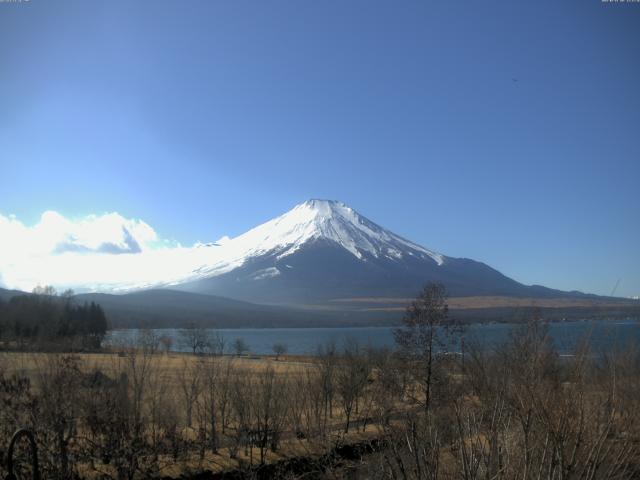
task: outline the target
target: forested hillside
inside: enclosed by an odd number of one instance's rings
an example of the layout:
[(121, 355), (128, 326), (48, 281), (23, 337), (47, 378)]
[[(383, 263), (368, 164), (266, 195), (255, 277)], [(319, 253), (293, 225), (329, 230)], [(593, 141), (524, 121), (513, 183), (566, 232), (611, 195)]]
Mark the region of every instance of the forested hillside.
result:
[(72, 342), (74, 346), (84, 349), (98, 349), (108, 328), (107, 318), (101, 306), (94, 302), (77, 303), (72, 292), (68, 290), (59, 296), (51, 286), (34, 290), (33, 294), (16, 295), (7, 300), (0, 299), (0, 337), (5, 346), (11, 348), (23, 348), (27, 346), (49, 347), (53, 344), (67, 346)]

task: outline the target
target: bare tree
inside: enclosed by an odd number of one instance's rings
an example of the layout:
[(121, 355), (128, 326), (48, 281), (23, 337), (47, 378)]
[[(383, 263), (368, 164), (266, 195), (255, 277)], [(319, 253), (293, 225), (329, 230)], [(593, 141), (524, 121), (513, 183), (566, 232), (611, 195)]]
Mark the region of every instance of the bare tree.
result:
[(333, 417), (333, 403), (335, 391), (336, 371), (336, 367), (338, 358), (335, 342), (328, 342), (327, 344), (318, 348), (318, 352), (321, 388), (323, 393), (323, 419), (322, 432), (325, 433), (327, 428), (328, 419)]
[(217, 409), (220, 415), (220, 422), (221, 432), (224, 436), (229, 420), (228, 415), (231, 393), (232, 395), (232, 384), (233, 378), (236, 374), (232, 357), (225, 357), (221, 362), (219, 375), (215, 387), (216, 387)]
[(173, 345), (173, 340), (171, 336), (167, 335), (164, 335), (159, 337), (159, 341), (162, 347), (167, 355), (169, 354)]
[(221, 391), (223, 387), (226, 363), (222, 364), (223, 360), (210, 357), (202, 361), (202, 394), (200, 400), (202, 404), (201, 411), (201, 420), (200, 422), (204, 429), (204, 440), (208, 445), (213, 453), (217, 453), (219, 441), (218, 438), (218, 418), (222, 417), (221, 412), (227, 400), (222, 398), (227, 394)]
[(220, 356), (224, 354), (226, 346), (226, 341), (224, 337), (220, 332), (209, 329), (208, 336), (207, 349), (207, 353), (216, 356)]
[(445, 288), (441, 285), (432, 283), (427, 285), (416, 299), (409, 306), (403, 319), (403, 327), (396, 329), (394, 335), (401, 356), (407, 363), (407, 371), (411, 372), (416, 384), (420, 386), (422, 396), (414, 399), (422, 404), (425, 412), (429, 411), (432, 401), (433, 385), (437, 374), (436, 370), (438, 353), (442, 354), (447, 350), (449, 343), (448, 335), (455, 332), (457, 326), (449, 319)]
[(201, 361), (195, 361), (191, 358), (183, 358), (182, 362), (182, 366), (179, 377), (179, 384), (181, 393), (183, 398), (187, 427), (192, 428), (193, 412), (193, 408), (200, 394), (202, 386), (202, 379), (204, 367)]
[(227, 432), (231, 438), (231, 442), (229, 448), (231, 458), (236, 458), (237, 453), (241, 446), (245, 446), (245, 453), (249, 454), (249, 433), (251, 429), (251, 405), (250, 403), (252, 395), (251, 384), (249, 380), (251, 376), (250, 372), (238, 369), (230, 379), (230, 388), (229, 403), (232, 410), (233, 421), (227, 430)]
[(250, 398), (251, 414), (250, 433), (256, 446), (260, 449), (260, 464), (265, 463), (265, 456), (267, 449), (277, 450), (287, 417), (288, 407), (286, 399), (287, 387), (286, 375), (277, 376), (273, 368), (269, 367), (263, 371), (259, 372), (252, 383), (252, 394)]
[(183, 347), (190, 350), (194, 355), (203, 353), (210, 348), (211, 344), (208, 330), (192, 324), (186, 328), (180, 331), (180, 335), (181, 343)]
[(249, 347), (248, 345), (243, 338), (237, 338), (233, 343), (233, 348), (236, 353), (236, 355), (240, 356), (249, 351)]
[(148, 384), (154, 371), (157, 366), (154, 361), (154, 357), (158, 350), (159, 343), (157, 335), (151, 331), (147, 330), (143, 330), (139, 334), (136, 340), (137, 346), (129, 350), (126, 358), (126, 375), (129, 380), (132, 393), (132, 404), (134, 431), (136, 438), (140, 438), (144, 427), (143, 423), (144, 419), (144, 403), (146, 394), (148, 390)]
[(361, 350), (355, 340), (349, 341), (336, 371), (336, 387), (340, 396), (342, 407), (345, 417), (345, 427), (344, 432), (348, 434), (353, 411), (357, 409), (358, 402), (363, 393), (370, 375), (370, 365), (366, 356)]
[(275, 343), (272, 348), (276, 356), (276, 361), (278, 361), (280, 356), (284, 355), (287, 353), (288, 349), (287, 345), (283, 343)]
[(74, 465), (70, 462), (70, 447), (72, 442), (77, 435), (77, 420), (79, 416), (79, 403), (78, 398), (80, 377), (80, 361), (78, 357), (67, 355), (49, 355), (46, 359), (46, 364), (39, 367), (41, 396), (41, 419), (45, 426), (43, 432), (47, 437), (51, 436), (46, 443), (52, 447), (54, 457), (57, 461), (53, 462), (50, 474), (58, 478), (68, 478), (72, 476), (72, 469)]

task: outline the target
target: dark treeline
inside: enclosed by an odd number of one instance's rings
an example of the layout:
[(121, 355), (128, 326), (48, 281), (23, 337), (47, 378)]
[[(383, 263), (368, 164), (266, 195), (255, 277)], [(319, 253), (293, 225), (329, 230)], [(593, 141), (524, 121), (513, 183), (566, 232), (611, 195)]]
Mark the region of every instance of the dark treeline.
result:
[(74, 346), (84, 349), (98, 349), (108, 328), (107, 318), (101, 306), (93, 302), (76, 304), (72, 291), (67, 291), (60, 295), (51, 287), (38, 287), (32, 294), (15, 296), (6, 302), (0, 299), (0, 337), (6, 346), (15, 348), (57, 346), (68, 346), (71, 341)]

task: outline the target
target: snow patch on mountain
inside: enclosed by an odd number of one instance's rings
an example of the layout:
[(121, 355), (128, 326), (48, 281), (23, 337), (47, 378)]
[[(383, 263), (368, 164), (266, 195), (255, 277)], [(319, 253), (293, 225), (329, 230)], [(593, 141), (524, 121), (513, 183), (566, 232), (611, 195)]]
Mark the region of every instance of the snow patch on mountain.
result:
[(259, 270), (252, 274), (251, 277), (254, 280), (261, 280), (274, 277), (280, 275), (280, 271), (275, 267), (271, 267)]

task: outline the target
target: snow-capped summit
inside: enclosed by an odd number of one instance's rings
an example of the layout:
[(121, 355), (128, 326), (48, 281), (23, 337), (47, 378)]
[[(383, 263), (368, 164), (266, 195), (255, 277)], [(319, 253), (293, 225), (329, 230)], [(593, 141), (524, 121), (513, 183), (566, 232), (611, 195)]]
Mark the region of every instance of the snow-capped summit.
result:
[(278, 260), (295, 252), (308, 242), (319, 240), (332, 242), (346, 250), (359, 259), (367, 254), (378, 257), (401, 258), (405, 255), (428, 256), (440, 265), (444, 262), (443, 256), (406, 240), (386, 230), (367, 219), (345, 204), (337, 201), (312, 199), (298, 205), (281, 216), (262, 224), (235, 238), (224, 244), (246, 258), (271, 252), (276, 253)]

